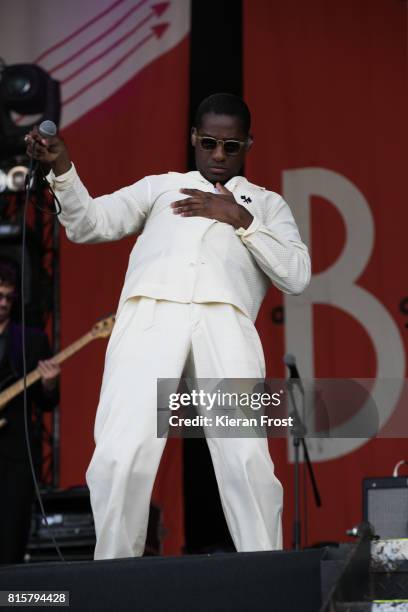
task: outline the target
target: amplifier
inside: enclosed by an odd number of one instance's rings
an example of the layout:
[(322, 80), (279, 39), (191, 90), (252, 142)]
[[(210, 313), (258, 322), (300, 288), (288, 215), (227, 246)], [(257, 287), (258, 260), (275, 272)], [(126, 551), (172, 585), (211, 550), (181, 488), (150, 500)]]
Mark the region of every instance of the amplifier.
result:
[[(66, 560), (92, 559), (95, 545), (95, 532), (88, 487), (82, 486), (64, 490), (42, 491), (42, 499), (47, 521), (58, 544)], [(52, 543), (50, 530), (45, 523), (39, 508), (36, 502), (33, 509), (30, 535), (26, 557), (26, 561), (49, 561), (57, 559), (57, 554)], [(160, 555), (163, 535), (163, 528), (161, 522), (161, 510), (155, 505), (151, 503), (145, 555)]]
[(383, 539), (388, 538), (408, 538), (408, 477), (367, 478), (363, 480), (363, 520), (369, 521), (373, 526), (376, 534)]

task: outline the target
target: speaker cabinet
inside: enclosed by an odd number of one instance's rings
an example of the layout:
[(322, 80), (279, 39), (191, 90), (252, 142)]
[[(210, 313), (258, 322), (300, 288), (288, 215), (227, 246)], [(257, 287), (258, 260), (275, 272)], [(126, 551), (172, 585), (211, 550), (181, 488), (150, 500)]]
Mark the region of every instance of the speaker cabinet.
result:
[(408, 538), (408, 477), (388, 477), (386, 478), (367, 478), (363, 480), (363, 519), (370, 522), (373, 526), (377, 535), (383, 539), (390, 538)]

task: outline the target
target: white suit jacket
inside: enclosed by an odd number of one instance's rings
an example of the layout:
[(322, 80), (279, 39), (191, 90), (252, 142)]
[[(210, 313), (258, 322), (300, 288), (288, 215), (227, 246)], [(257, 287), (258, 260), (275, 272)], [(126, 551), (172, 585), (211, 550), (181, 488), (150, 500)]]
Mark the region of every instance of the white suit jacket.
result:
[(66, 174), (56, 177), (52, 172), (47, 176), (61, 202), (62, 212), (59, 217), (70, 240), (81, 243), (92, 243), (117, 240), (127, 235), (141, 233), (131, 253), (118, 311), (127, 299), (135, 295), (180, 302), (223, 302), (235, 305), (254, 321), (266, 292), (271, 282), (285, 293), (300, 294), (310, 281), (310, 260), (307, 248), (302, 242), (290, 209), (281, 196), (249, 182), (241, 176), (232, 177), (225, 185), (233, 194), (237, 202), (247, 208), (254, 218), (249, 228), (236, 230), (232, 225), (201, 217), (182, 217), (173, 213), (169, 204), (186, 196), (178, 191), (182, 188), (192, 188), (214, 192), (214, 187), (197, 171), (184, 174), (175, 172), (147, 177), (110, 195), (91, 198), (73, 166)]

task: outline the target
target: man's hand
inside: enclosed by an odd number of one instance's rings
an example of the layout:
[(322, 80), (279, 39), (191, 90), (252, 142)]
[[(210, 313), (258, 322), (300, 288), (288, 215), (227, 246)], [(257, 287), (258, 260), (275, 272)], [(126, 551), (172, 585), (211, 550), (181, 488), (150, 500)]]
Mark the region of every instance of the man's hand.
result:
[(45, 391), (50, 392), (56, 388), (57, 382), (58, 377), (60, 373), (60, 366), (52, 358), (48, 360), (39, 361), (37, 367), (41, 375), (41, 379), (43, 387)]
[(220, 193), (216, 194), (202, 191), (197, 189), (181, 189), (180, 192), (191, 197), (189, 197), (172, 203), (173, 213), (185, 217), (198, 216), (212, 219), (232, 225), (236, 230), (240, 227), (247, 228), (251, 223), (253, 218), (246, 208), (237, 203), (232, 193), (224, 186), (217, 182), (216, 187)]
[(70, 169), (71, 163), (68, 151), (63, 140), (59, 137), (44, 138), (39, 133), (37, 127), (35, 127), (26, 135), (25, 140), (27, 144), (27, 155), (43, 163), (49, 164), (57, 176), (66, 172)]

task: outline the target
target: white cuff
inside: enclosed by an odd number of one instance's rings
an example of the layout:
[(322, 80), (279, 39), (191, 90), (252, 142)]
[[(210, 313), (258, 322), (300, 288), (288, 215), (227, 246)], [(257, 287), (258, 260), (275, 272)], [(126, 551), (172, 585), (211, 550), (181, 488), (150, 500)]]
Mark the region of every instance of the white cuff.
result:
[(260, 220), (256, 217), (254, 216), (252, 221), (250, 225), (246, 229), (242, 227), (238, 228), (235, 232), (238, 236), (242, 238), (247, 236), (257, 231), (259, 228), (261, 224)]
[(57, 189), (62, 189), (69, 188), (72, 184), (77, 176), (75, 165), (72, 163), (71, 167), (68, 171), (63, 174), (56, 176), (52, 169), (46, 177), (47, 181), (49, 182), (51, 186)]

